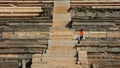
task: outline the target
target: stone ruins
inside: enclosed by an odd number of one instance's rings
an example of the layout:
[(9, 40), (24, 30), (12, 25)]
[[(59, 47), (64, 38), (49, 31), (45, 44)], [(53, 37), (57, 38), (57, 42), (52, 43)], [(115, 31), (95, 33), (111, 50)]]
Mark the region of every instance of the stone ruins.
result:
[[(0, 0), (0, 31), (1, 29), (0, 35), (1, 39), (0, 40), (0, 68), (119, 68), (120, 66), (120, 0)], [(80, 44), (78, 44), (76, 39), (79, 34), (79, 31), (82, 27), (83, 31), (84, 29), (85, 39), (80, 41)]]

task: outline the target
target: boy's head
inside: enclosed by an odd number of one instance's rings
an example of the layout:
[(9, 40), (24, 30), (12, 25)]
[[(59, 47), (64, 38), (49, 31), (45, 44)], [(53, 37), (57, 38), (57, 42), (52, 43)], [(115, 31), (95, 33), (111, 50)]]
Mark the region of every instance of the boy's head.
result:
[(80, 31), (83, 31), (83, 29), (80, 29)]

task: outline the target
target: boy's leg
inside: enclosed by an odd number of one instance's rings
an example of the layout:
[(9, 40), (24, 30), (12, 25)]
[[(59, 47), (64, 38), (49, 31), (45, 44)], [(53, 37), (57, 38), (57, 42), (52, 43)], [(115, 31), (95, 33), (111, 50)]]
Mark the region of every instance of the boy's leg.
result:
[(78, 44), (80, 44), (80, 40), (78, 40)]
[(78, 40), (78, 44), (80, 44), (80, 40), (81, 40), (79, 36)]
[(83, 36), (80, 36), (80, 42), (83, 38)]

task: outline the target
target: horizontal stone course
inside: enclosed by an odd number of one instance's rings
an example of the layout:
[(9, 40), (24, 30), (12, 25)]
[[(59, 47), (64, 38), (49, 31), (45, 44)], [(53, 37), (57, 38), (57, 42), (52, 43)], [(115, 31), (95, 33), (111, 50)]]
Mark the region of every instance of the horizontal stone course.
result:
[(73, 58), (65, 57), (58, 57), (54, 56), (56, 57), (44, 57), (43, 56), (42, 61), (47, 61), (53, 63), (51, 62), (57, 61), (55, 62), (63, 61), (64, 62), (65, 61), (70, 62), (71, 61), (75, 62), (76, 59), (72, 57)]
[(18, 62), (0, 62), (0, 68), (11, 68), (9, 67), (13, 68), (17, 68), (18, 66)]
[(41, 32), (3, 32), (2, 35), (3, 38), (24, 38), (22, 39), (29, 38), (41, 38), (48, 37), (48, 35), (44, 34)]
[(56, 57), (60, 58), (65, 57), (71, 58), (72, 56), (72, 58), (76, 55), (74, 54), (61, 53), (56, 53), (58, 54), (54, 53), (50, 53), (48, 54), (44, 54), (43, 57)]
[(83, 66), (81, 65), (34, 65), (31, 67), (42, 68), (49, 68), (47, 67), (52, 68), (83, 68)]
[[(71, 18), (70, 13), (64, 13), (62, 14), (55, 14), (53, 15), (54, 19), (53, 17), (53, 22), (57, 22), (55, 23), (54, 24), (54, 25), (57, 24), (61, 23), (60, 22), (64, 22), (64, 21), (68, 23), (71, 19), (70, 20), (70, 16)], [(59, 21), (59, 23), (58, 22)]]
[(66, 50), (62, 49), (64, 50), (60, 49), (56, 50), (49, 50), (51, 49), (47, 50), (46, 52), (51, 53), (64, 53), (62, 54), (67, 53), (69, 54), (70, 53), (76, 53), (76, 50), (74, 49), (70, 50)]
[[(54, 8), (54, 13), (60, 13), (58, 14), (67, 13), (68, 9), (67, 7), (54, 7), (55, 9)], [(61, 10), (63, 11), (60, 11)]]
[[(85, 31), (84, 33), (86, 38), (120, 38), (120, 32), (118, 31), (112, 31), (114, 32), (110, 31), (106, 32), (108, 31)], [(79, 32), (76, 32), (74, 36), (74, 38), (78, 38), (77, 37), (79, 34)]]
[(63, 50), (68, 50), (73, 49), (73, 47), (65, 46), (65, 48), (62, 46), (56, 46), (58, 47), (54, 46), (50, 46), (52, 47), (49, 47), (49, 49), (56, 50), (60, 49)]
[(58, 44), (60, 46), (64, 46), (64, 45), (72, 47), (75, 46), (73, 44), (77, 41), (74, 40), (49, 40), (48, 42), (50, 46), (54, 46), (55, 43), (55, 45)]

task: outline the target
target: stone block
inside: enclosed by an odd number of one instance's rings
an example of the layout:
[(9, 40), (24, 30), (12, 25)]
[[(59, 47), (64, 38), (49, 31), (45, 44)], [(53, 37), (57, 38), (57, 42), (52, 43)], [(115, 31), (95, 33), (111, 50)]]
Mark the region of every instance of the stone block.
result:
[[(28, 7), (16, 7), (18, 8), (15, 7), (3, 8), (0, 9), (0, 12), (12, 12), (10, 13), (19, 12), (42, 12), (42, 10), (40, 6), (38, 7), (32, 7), (34, 8)], [(11, 11), (11, 9), (12, 9), (12, 10)]]
[(41, 62), (41, 58), (33, 58), (32, 60), (33, 64), (35, 62)]
[(33, 38), (39, 38), (48, 37), (48, 35), (41, 34), (41, 32), (14, 32), (14, 34), (12, 38), (23, 38), (21, 39), (30, 38), (28, 39)]
[(2, 34), (2, 38), (12, 38), (13, 36), (13, 32), (3, 32)]
[(87, 55), (87, 51), (79, 51), (78, 53), (78, 57), (79, 57), (78, 59), (81, 65), (82, 64), (88, 65), (88, 60)]
[(0, 54), (0, 58), (18, 58), (19, 56), (19, 55), (7, 54), (2, 54), (1, 56)]
[(25, 14), (21, 13), (17, 14), (13, 13), (15, 14), (0, 14), (0, 16), (38, 16), (39, 14), (38, 13), (30, 14)]
[(89, 32), (89, 36), (88, 34), (89, 37), (102, 38), (106, 38), (107, 33), (105, 32)]
[(120, 32), (107, 32), (107, 37), (113, 37), (120, 38)]
[(101, 43), (98, 41), (81, 41), (80, 45), (99, 45)]
[(48, 35), (40, 32), (3, 32), (2, 35), (3, 38), (9, 38), (16, 39), (20, 38), (22, 39), (29, 38), (27, 39), (34, 38), (41, 38), (48, 37)]

